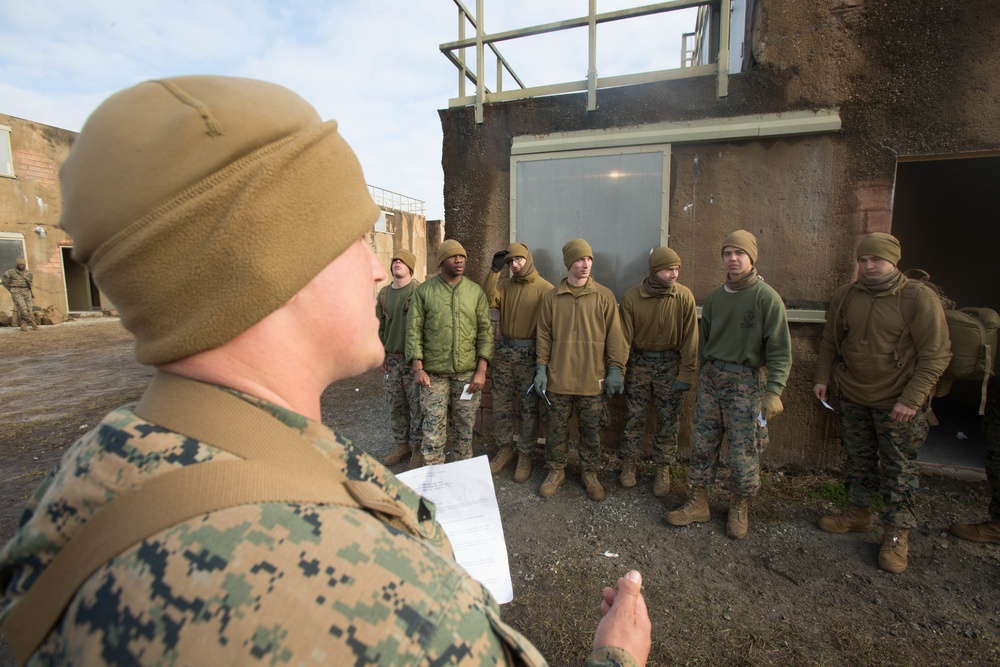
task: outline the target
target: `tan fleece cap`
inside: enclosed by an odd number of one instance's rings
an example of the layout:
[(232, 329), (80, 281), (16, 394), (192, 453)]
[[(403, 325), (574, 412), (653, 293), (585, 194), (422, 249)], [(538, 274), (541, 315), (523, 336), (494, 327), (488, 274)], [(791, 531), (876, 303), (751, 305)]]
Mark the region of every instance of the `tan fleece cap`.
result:
[(857, 258), (867, 255), (872, 255), (886, 260), (892, 263), (894, 266), (898, 264), (901, 258), (901, 249), (899, 241), (893, 236), (887, 233), (881, 232), (876, 232), (870, 234), (859, 243), (856, 254)]
[(338, 133), (335, 121), (323, 122), (308, 102), (284, 87), (261, 81), (221, 76), (187, 76), (142, 83), (112, 95), (91, 114), (60, 171), (63, 199), (60, 223), (74, 240), (73, 258), (89, 266), (97, 283), (119, 310), (124, 326), (134, 334), (136, 357), (142, 364), (164, 364), (220, 345), (237, 336), (283, 305), (342, 252), (372, 228), (380, 212), (370, 197), (358, 159)]
[(582, 237), (568, 241), (562, 248), (564, 264), (567, 269), (575, 262), (584, 257), (589, 257), (593, 258), (593, 252), (591, 247)]
[(398, 259), (401, 260), (409, 269), (412, 276), (416, 262), (415, 255), (410, 251), (406, 249), (399, 249), (394, 254), (391, 260), (393, 262)]
[(723, 250), (727, 247), (732, 246), (743, 250), (747, 253), (751, 260), (752, 265), (756, 265), (758, 254), (756, 239), (753, 234), (745, 230), (738, 230), (729, 234), (723, 241), (721, 248)]
[(508, 263), (513, 257), (523, 257), (527, 259), (532, 259), (532, 255), (526, 245), (516, 242), (509, 245), (507, 249), (508, 253), (507, 259)]
[(654, 273), (661, 270), (673, 267), (681, 267), (681, 260), (679, 256), (675, 251), (668, 247), (660, 247), (652, 250), (649, 259), (650, 270)]
[(439, 267), (447, 259), (454, 256), (468, 256), (464, 248), (457, 240), (451, 239), (447, 239), (440, 244), (437, 253), (437, 263)]

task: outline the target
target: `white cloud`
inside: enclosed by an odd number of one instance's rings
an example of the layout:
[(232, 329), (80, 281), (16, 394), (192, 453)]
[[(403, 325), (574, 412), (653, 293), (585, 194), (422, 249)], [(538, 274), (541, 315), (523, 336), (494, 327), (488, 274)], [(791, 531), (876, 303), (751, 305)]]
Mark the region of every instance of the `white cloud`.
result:
[[(324, 118), (335, 118), (363, 163), (368, 182), (425, 201), (429, 218), (442, 217), (441, 127), (437, 112), (457, 93), (457, 71), (438, 50), (439, 43), (457, 40), (457, 7), (449, 0), (212, 0), (50, 0), (27, 2), (0, 0), (5, 20), (0, 26), (0, 112), (71, 130), (79, 130), (90, 111), (112, 92), (149, 78), (196, 73), (248, 76), (274, 81), (291, 88), (313, 104)], [(579, 30), (498, 45), (528, 86), (582, 79), (587, 75), (587, 31)], [(629, 28), (599, 29), (599, 76), (659, 68), (662, 52), (675, 59), (680, 47), (667, 22), (629, 21)], [(588, 0), (486, 0), (485, 27), (489, 33), (586, 15)], [(629, 0), (598, 0), (599, 13), (642, 4)], [(487, 84), (493, 88), (496, 65), (486, 58)], [(468, 62), (474, 65), (474, 50), (468, 51)], [(682, 29), (693, 29), (692, 17)], [(504, 88), (516, 85), (508, 78)]]

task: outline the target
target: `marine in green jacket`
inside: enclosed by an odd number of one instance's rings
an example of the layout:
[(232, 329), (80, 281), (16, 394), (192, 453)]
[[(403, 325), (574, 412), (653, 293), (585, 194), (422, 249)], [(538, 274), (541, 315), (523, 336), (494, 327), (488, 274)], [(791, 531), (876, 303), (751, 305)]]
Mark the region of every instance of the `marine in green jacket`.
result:
[[(422, 416), (422, 452), (425, 465), (444, 464), (446, 442), (456, 460), (470, 459), (474, 424), (488, 365), (493, 356), (494, 336), (486, 295), (477, 283), (465, 278), (466, 251), (458, 241), (450, 239), (442, 242), (437, 252), (438, 274), (418, 287), (414, 294), (407, 321), (406, 360), (412, 367), (414, 380), (419, 387)], [(449, 422), (454, 428), (448, 433)]]
[(948, 330), (940, 298), (929, 288), (902, 275), (897, 267), (902, 252), (897, 238), (878, 231), (865, 237), (857, 246), (858, 280), (837, 289), (833, 296), (816, 366), (813, 391), (818, 400), (828, 401), (830, 381), (835, 379), (840, 392), (838, 405), (842, 424), (842, 442), (847, 455), (846, 478), (848, 510), (841, 515), (820, 517), (818, 527), (828, 533), (868, 532), (872, 525), (871, 505), (877, 492), (882, 492), (883, 539), (878, 561), (881, 569), (895, 573), (904, 571), (908, 563), (908, 531), (917, 525), (913, 507), (919, 480), (917, 453), (928, 434), (927, 409), (934, 387), (951, 358)]
[[(758, 255), (756, 239), (749, 231), (737, 230), (722, 241), (722, 256), (727, 275), (725, 283), (711, 292), (703, 305), (701, 326), (700, 369), (693, 424), (689, 476), (693, 489), (689, 500), (679, 509), (668, 513), (665, 518), (670, 525), (680, 526), (709, 520), (708, 486), (714, 482), (723, 436), (728, 442), (731, 497), (726, 533), (733, 539), (741, 539), (747, 535), (749, 499), (758, 493), (760, 486), (760, 456), (766, 443), (766, 424), (783, 410), (780, 398), (791, 368), (791, 342), (784, 305), (779, 295), (759, 277), (755, 267)], [(763, 370), (767, 366), (766, 384)]]

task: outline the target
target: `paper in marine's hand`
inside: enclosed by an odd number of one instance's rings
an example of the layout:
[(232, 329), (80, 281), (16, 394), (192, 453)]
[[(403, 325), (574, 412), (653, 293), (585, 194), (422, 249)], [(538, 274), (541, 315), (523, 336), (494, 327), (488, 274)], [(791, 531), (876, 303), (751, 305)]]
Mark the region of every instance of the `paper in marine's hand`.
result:
[(437, 518), (452, 544), (457, 562), (475, 579), (488, 589), (498, 603), (503, 604), (514, 599), (508, 557), (497, 500), (487, 457), (480, 457), (439, 465), (427, 466), (398, 474), (398, 478), (417, 492), (435, 503)]

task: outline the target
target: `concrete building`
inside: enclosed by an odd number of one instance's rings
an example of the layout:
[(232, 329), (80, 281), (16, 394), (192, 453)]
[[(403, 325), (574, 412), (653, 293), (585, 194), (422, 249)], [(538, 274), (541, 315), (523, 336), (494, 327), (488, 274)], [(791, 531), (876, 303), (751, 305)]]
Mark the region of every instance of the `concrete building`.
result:
[[(493, 251), (516, 239), (532, 246), (539, 270), (551, 281), (562, 275), (559, 247), (567, 239), (583, 235), (595, 249), (595, 278), (620, 294), (644, 275), (647, 249), (667, 243), (685, 259), (682, 279), (700, 303), (723, 279), (719, 242), (728, 232), (743, 227), (758, 236), (760, 274), (787, 300), (793, 339), (794, 367), (783, 400), (787, 410), (773, 424), (765, 463), (810, 468), (836, 467), (841, 461), (838, 419), (818, 406), (809, 390), (827, 303), (835, 287), (854, 278), (856, 243), (871, 231), (888, 231), (902, 239), (902, 269), (923, 268), (961, 306), (1000, 307), (1000, 290), (991, 275), (993, 247), (1000, 239), (992, 187), (1000, 178), (1000, 50), (1000, 16), (974, 0), (893, 2), (889, 0), (723, 0), (703, 3), (684, 66), (671, 71), (601, 78), (593, 66), (577, 81), (530, 89), (484, 81), (492, 70), (489, 60), (466, 70), (476, 93), (460, 92), (441, 112), (448, 232), (468, 248), (471, 278), (482, 278)], [(441, 47), (462, 68), (466, 61), (455, 55), (482, 45), (483, 56), (513, 37), (509, 30), (500, 40), (478, 31)], [(591, 28), (613, 19), (610, 13), (564, 23)], [(952, 439), (962, 425), (946, 425), (936, 430)], [(682, 451), (689, 437), (688, 425), (681, 432)], [(518, 64), (499, 61), (498, 73)], [(664, 12), (683, 3), (659, 3)], [(613, 440), (620, 423), (606, 433)], [(524, 34), (545, 32), (536, 25)]]

